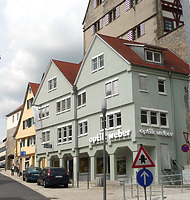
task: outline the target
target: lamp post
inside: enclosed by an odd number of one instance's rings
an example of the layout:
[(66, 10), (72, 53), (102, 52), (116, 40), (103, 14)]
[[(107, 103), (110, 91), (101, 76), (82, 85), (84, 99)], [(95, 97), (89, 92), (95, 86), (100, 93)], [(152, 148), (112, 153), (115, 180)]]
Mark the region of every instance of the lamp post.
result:
[(103, 200), (106, 200), (106, 145), (105, 136), (106, 120), (106, 119), (107, 103), (105, 97), (102, 102), (101, 108), (103, 116)]

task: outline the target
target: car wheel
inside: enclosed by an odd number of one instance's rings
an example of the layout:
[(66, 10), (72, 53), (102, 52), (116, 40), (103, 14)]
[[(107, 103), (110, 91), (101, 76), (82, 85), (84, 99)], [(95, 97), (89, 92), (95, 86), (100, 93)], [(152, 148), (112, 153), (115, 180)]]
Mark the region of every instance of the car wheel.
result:
[(29, 181), (27, 177), (26, 180), (27, 184)]
[(47, 188), (48, 186), (46, 182), (46, 180), (44, 180), (43, 183), (44, 188)]
[(67, 188), (68, 188), (68, 184), (64, 184), (64, 187)]

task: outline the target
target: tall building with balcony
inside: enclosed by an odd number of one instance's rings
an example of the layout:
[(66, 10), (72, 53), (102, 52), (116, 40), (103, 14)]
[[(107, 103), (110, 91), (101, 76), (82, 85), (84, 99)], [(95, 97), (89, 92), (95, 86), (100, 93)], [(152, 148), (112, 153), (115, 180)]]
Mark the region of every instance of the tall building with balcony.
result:
[(36, 132), (35, 131), (34, 120), (34, 116), (32, 106), (33, 100), (38, 89), (39, 85), (40, 84), (29, 82), (27, 88), (23, 104), (23, 106), (19, 122), (16, 130), (14, 134), (14, 138), (16, 139), (16, 153), (18, 157), (18, 161), (20, 166), (20, 171), (22, 171), (29, 166), (35, 166), (35, 136)]

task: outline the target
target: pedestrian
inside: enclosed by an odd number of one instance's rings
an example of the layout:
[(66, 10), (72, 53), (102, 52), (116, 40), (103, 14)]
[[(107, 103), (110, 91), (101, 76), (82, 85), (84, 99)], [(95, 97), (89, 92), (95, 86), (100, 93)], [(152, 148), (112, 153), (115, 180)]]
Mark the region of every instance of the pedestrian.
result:
[(14, 164), (12, 164), (11, 173), (12, 176), (14, 176)]
[(19, 171), (20, 173), (19, 167), (19, 163), (17, 163), (17, 170), (16, 168), (17, 172), (17, 176), (21, 176), (20, 175)]

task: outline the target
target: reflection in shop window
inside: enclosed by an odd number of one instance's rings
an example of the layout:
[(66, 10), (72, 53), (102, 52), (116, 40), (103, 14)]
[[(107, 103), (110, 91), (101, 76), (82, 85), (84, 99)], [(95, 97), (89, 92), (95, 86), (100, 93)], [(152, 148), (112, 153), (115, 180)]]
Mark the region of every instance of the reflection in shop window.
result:
[(103, 172), (103, 158), (97, 158), (97, 174), (102, 174)]
[(85, 173), (89, 172), (89, 159), (87, 158), (80, 158), (80, 173)]
[(126, 159), (124, 158), (118, 158), (117, 161), (117, 175), (122, 175), (126, 174)]

